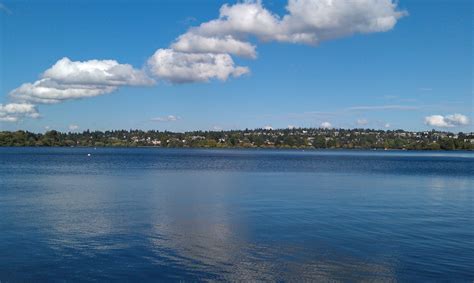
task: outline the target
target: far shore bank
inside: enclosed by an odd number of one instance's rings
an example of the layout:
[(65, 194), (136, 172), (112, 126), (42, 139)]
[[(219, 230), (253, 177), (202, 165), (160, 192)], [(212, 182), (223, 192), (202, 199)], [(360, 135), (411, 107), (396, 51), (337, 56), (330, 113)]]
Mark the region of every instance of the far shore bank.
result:
[(54, 130), (43, 133), (35, 133), (24, 131), (6, 131), (0, 132), (0, 146), (27, 146), (48, 147), (52, 146), (65, 147), (136, 147), (171, 148), (243, 148), (298, 149), (306, 150), (315, 149), (378, 150), (474, 150), (474, 133), (456, 133), (433, 130), (429, 131), (384, 130), (366, 129), (338, 129), (316, 128), (294, 128), (290, 129), (254, 129), (218, 131), (196, 131), (182, 132), (130, 130), (97, 131), (69, 132), (59, 132)]

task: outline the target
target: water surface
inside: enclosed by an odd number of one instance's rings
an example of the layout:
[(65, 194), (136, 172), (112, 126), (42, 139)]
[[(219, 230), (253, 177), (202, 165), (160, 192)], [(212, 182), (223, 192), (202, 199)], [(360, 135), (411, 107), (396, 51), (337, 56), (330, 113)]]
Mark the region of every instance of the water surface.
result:
[(468, 152), (336, 151), (211, 150), (187, 149), (0, 148), (0, 281), (45, 281), (128, 280), (262, 280), (291, 281), (314, 280), (357, 281), (378, 280), (421, 281), (446, 280), (472, 282), (474, 278), (474, 223), (473, 154)]

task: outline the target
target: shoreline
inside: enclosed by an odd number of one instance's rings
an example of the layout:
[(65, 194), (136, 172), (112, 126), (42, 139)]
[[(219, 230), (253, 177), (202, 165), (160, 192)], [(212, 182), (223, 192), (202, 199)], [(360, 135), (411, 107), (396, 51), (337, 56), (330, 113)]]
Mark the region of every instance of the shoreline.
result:
[(399, 130), (389, 131), (369, 129), (336, 129), (314, 128), (300, 128), (296, 129), (278, 129), (272, 130), (264, 129), (217, 131), (203, 131), (179, 132), (131, 130), (64, 132), (60, 132), (53, 130), (43, 133), (35, 133), (24, 131), (0, 131), (0, 146), (11, 146), (20, 147), (24, 146), (43, 147), (55, 146), (62, 147), (129, 147), (174, 148), (240, 148), (299, 149), (303, 150), (326, 149), (370, 150), (474, 150), (474, 133), (455, 133), (432, 130), (428, 131), (409, 131)]
[(264, 150), (285, 151), (335, 151), (355, 151), (394, 152), (474, 152), (474, 149), (405, 149), (393, 148), (389, 149), (373, 148), (310, 148), (274, 147), (183, 147), (172, 147), (150, 146), (0, 146), (0, 150), (2, 148), (58, 148), (64, 149), (68, 148), (75, 149), (73, 148), (82, 149), (156, 149), (169, 149), (178, 150), (182, 149), (185, 150), (192, 149), (215, 150), (259, 150), (266, 151)]

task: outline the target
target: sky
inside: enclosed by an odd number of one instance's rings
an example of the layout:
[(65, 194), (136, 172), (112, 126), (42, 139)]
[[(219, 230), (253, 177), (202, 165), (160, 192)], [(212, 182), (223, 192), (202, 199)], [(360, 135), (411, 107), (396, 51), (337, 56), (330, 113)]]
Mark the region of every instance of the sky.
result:
[(25, 130), (43, 132), (52, 129), (67, 131), (129, 129), (185, 131), (257, 128), (318, 127), (422, 130), (473, 131), (473, 1), (467, 0), (325, 0), (199, 1), (183, 0), (152, 1), (70, 0), (64, 1), (0, 0), (0, 130)]

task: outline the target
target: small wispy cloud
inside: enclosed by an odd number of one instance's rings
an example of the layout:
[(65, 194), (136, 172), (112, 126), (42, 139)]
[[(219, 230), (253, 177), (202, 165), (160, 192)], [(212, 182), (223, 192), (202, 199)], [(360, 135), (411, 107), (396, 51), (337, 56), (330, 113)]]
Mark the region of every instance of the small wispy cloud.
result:
[(167, 116), (161, 117), (157, 117), (150, 119), (151, 121), (158, 122), (172, 122), (177, 121), (181, 119), (181, 117), (173, 115), (169, 115)]
[(356, 122), (357, 125), (360, 126), (364, 126), (368, 124), (368, 120), (366, 119), (358, 119)]
[(385, 99), (389, 100), (396, 99), (399, 97), (396, 95), (385, 95), (384, 98)]
[(423, 92), (431, 91), (434, 89), (427, 87), (422, 87), (417, 90), (421, 91), (425, 91)]
[(335, 111), (331, 112), (327, 111), (307, 111), (309, 112), (295, 113), (289, 113), (284, 116), (284, 118), (293, 119), (315, 118), (325, 118), (329, 119), (332, 117), (340, 115), (341, 111)]
[(68, 126), (68, 129), (72, 131), (75, 131), (79, 129), (79, 126), (74, 124), (72, 124)]
[(11, 13), (12, 15), (12, 12), (5, 4), (1, 3), (0, 4), (0, 12), (4, 12), (10, 15)]
[(348, 111), (365, 111), (390, 110), (416, 110), (420, 108), (416, 106), (402, 105), (377, 105), (375, 106), (356, 106), (347, 108)]

